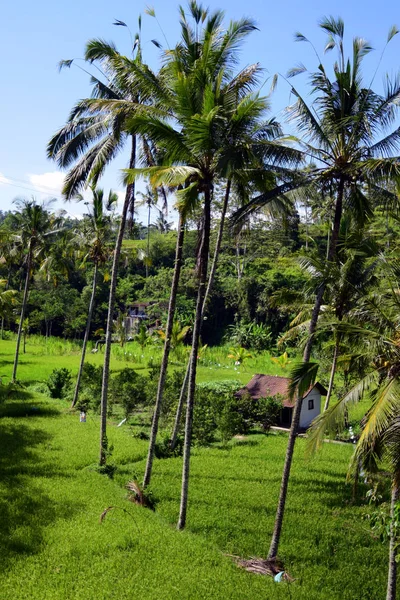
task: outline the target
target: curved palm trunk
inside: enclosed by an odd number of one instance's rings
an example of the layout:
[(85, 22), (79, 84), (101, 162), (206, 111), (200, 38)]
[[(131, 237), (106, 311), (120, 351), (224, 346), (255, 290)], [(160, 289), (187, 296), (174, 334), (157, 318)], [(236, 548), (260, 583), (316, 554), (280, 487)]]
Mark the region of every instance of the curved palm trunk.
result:
[(27, 265), (27, 272), (26, 274), (24, 291), (19, 324), (17, 338), (15, 354), (12, 376), (12, 382), (16, 381), (20, 345), (23, 328), (23, 323), (24, 321), (27, 303), (29, 287), (31, 266), (32, 262), (32, 248), (30, 243), (29, 247)]
[(336, 372), (337, 364), (339, 355), (339, 351), (340, 339), (338, 335), (336, 335), (334, 351), (331, 369), (330, 377), (327, 394), (324, 406), (324, 412), (328, 409), (333, 389), (334, 380)]
[(151, 208), (149, 204), (148, 209), (148, 215), (147, 234), (147, 251), (146, 270), (146, 278), (148, 278), (149, 271), (148, 266), (149, 257), (150, 245), (150, 214)]
[(164, 348), (158, 384), (157, 393), (152, 423), (147, 460), (143, 483), (143, 487), (148, 486), (150, 482), (154, 457), (154, 453), (162, 402), (169, 357), (171, 346), (171, 337), (174, 319), (178, 287), (182, 263), (183, 246), (185, 227), (184, 219), (180, 216), (179, 220), (177, 241), (176, 248), (175, 264), (168, 310), (168, 315), (166, 327)]
[[(111, 277), (105, 342), (101, 402), (100, 435), (100, 446), (99, 465), (106, 465), (107, 441), (106, 430), (107, 408), (109, 377), (111, 346), (112, 339), (113, 317), (118, 272), (118, 268), (128, 211), (134, 212), (134, 205), (135, 183), (127, 185), (127, 187), (114, 253)], [(136, 160), (136, 137), (132, 135), (132, 144), (129, 168), (134, 168)]]
[(74, 408), (78, 400), (79, 394), (80, 383), (84, 364), (85, 360), (86, 350), (90, 332), (90, 329), (94, 306), (97, 283), (98, 264), (96, 260), (94, 266), (94, 270), (92, 286), (92, 292), (90, 301), (89, 305), (87, 323), (83, 343), (80, 364), (76, 384), (74, 395), (71, 405), (71, 408)]
[(174, 425), (170, 440), (170, 449), (174, 451), (176, 444), (178, 435), (182, 416), (185, 397), (186, 395), (188, 384), (190, 372), (190, 362), (189, 360), (186, 370), (179, 397), (177, 409), (175, 417)]
[[(273, 560), (277, 557), (284, 515), (289, 479), (296, 438), (297, 437), (302, 405), (302, 398), (298, 396), (293, 411), (292, 420), (286, 453), (276, 514), (272, 537), (268, 555), (268, 560)], [(338, 239), (343, 206), (344, 186), (344, 181), (340, 180), (338, 188), (333, 226), (328, 255), (328, 260), (333, 260), (335, 256), (337, 243)], [(322, 284), (317, 293), (313, 310), (310, 322), (308, 337), (303, 356), (303, 362), (309, 362), (311, 355), (312, 346), (325, 290), (325, 284)]]
[(389, 556), (389, 561), (388, 576), (386, 600), (396, 600), (397, 568), (396, 555), (397, 557), (397, 546), (396, 533), (394, 525), (396, 503), (398, 502), (400, 495), (400, 473), (396, 473), (393, 479), (392, 487), (390, 516), (391, 520), (390, 527)]
[[(213, 283), (216, 271), (223, 235), (224, 226), (229, 199), (231, 184), (231, 180), (228, 180), (225, 192), (224, 200), (216, 243), (213, 259), (203, 303), (202, 312), (202, 322), (207, 302)], [(176, 413), (173, 430), (171, 435), (170, 444), (171, 451), (175, 448), (177, 438), (180, 426), (180, 423), (183, 410), (184, 400), (189, 378), (190, 362), (188, 362), (184, 379), (182, 385)]]
[(188, 498), (188, 492), (190, 469), (190, 455), (191, 447), (194, 401), (196, 380), (197, 360), (200, 333), (202, 320), (207, 274), (209, 247), (211, 207), (211, 191), (208, 185), (204, 192), (204, 223), (199, 265), (199, 284), (193, 333), (191, 354), (190, 357), (190, 370), (186, 411), (185, 434), (183, 461), (182, 483), (180, 509), (179, 517), (177, 528), (180, 530), (184, 528), (186, 523), (186, 518)]

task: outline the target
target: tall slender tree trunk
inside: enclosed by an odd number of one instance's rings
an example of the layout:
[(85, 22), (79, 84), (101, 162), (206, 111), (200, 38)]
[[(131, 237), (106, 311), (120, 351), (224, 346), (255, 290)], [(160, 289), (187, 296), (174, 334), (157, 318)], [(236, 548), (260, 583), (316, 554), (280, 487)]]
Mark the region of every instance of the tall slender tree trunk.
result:
[[(272, 560), (276, 559), (278, 552), (283, 521), (291, 467), (298, 430), (302, 405), (302, 398), (298, 396), (293, 410), (292, 419), (285, 459), (280, 491), (272, 537), (268, 555), (268, 559)], [(328, 260), (332, 261), (335, 257), (338, 238), (343, 207), (344, 185), (342, 178), (339, 182), (337, 195), (332, 233), (328, 250)], [(310, 361), (312, 346), (325, 290), (324, 282), (318, 289), (310, 322), (308, 337), (305, 348), (302, 362), (306, 363)]]
[(98, 265), (97, 261), (94, 264), (94, 270), (92, 286), (92, 292), (89, 305), (87, 321), (83, 342), (80, 364), (78, 372), (76, 384), (73, 399), (71, 404), (71, 408), (74, 408), (78, 400), (79, 394), (80, 383), (84, 364), (85, 360), (86, 350), (90, 332), (91, 323), (93, 312), (96, 292), (97, 282)]
[(150, 212), (151, 208), (149, 204), (148, 209), (148, 214), (147, 233), (147, 248), (146, 267), (146, 278), (148, 278), (149, 271), (148, 266), (149, 257), (150, 251)]
[(206, 305), (214, 280), (219, 256), (223, 237), (224, 225), (228, 206), (231, 187), (231, 181), (229, 178), (227, 181), (224, 198), (219, 227), (215, 246), (213, 259), (209, 275), (208, 282), (204, 298), (202, 310), (204, 315)]
[[(130, 209), (132, 216), (134, 213), (134, 207), (135, 183), (127, 185), (126, 192), (114, 253), (110, 286), (108, 310), (105, 342), (103, 372), (101, 399), (100, 440), (100, 447), (99, 462), (100, 466), (106, 465), (107, 445), (107, 440), (106, 429), (108, 390), (109, 381), (110, 359), (112, 338), (113, 318), (118, 271), (118, 268), (128, 211)], [(136, 137), (132, 136), (131, 156), (130, 157), (129, 168), (134, 168), (136, 160)]]
[[(202, 323), (208, 298), (214, 281), (223, 235), (225, 221), (231, 187), (231, 180), (228, 180), (226, 187), (220, 222), (213, 259), (206, 290), (203, 303), (201, 323)], [(171, 435), (170, 444), (171, 451), (175, 448), (177, 438), (179, 430), (181, 418), (183, 410), (184, 400), (189, 378), (190, 364), (189, 360), (186, 370), (185, 376), (182, 385), (176, 413), (173, 430)]]
[(165, 340), (159, 379), (152, 423), (147, 460), (143, 483), (143, 488), (149, 485), (151, 478), (156, 440), (163, 397), (163, 395), (171, 345), (171, 337), (173, 326), (178, 288), (182, 263), (184, 235), (185, 231), (185, 223), (184, 218), (180, 215), (179, 219), (175, 258), (175, 264), (168, 310), (168, 315), (165, 336)]
[(176, 444), (178, 435), (182, 416), (184, 403), (186, 395), (188, 384), (190, 372), (190, 359), (189, 361), (186, 370), (180, 393), (174, 424), (170, 440), (170, 449), (174, 451)]
[(390, 527), (389, 554), (389, 559), (388, 576), (386, 600), (396, 600), (397, 574), (397, 564), (396, 560), (397, 552), (397, 544), (396, 533), (394, 525), (396, 503), (398, 502), (400, 494), (400, 481), (399, 483), (400, 473), (395, 473), (392, 484), (391, 505), (390, 516), (391, 520)]
[(324, 407), (325, 412), (328, 408), (330, 403), (330, 399), (332, 394), (337, 365), (339, 354), (340, 338), (338, 334), (336, 334), (335, 339), (335, 344), (333, 357), (329, 382), (327, 394)]
[(14, 362), (12, 376), (12, 382), (16, 381), (20, 345), (23, 328), (23, 323), (25, 316), (28, 296), (32, 258), (33, 249), (32, 249), (31, 242), (29, 246), (27, 265), (27, 272), (26, 274), (24, 291), (19, 323)]
[(203, 304), (205, 295), (207, 275), (210, 229), (211, 207), (211, 193), (210, 184), (207, 184), (204, 193), (204, 212), (203, 233), (200, 251), (199, 272), (199, 284), (193, 333), (191, 354), (190, 359), (190, 370), (186, 411), (185, 434), (183, 461), (182, 483), (180, 509), (179, 517), (177, 527), (180, 530), (185, 527), (188, 501), (188, 493), (190, 469), (190, 459), (195, 389), (196, 382), (197, 360), (200, 333), (202, 321), (203, 309)]

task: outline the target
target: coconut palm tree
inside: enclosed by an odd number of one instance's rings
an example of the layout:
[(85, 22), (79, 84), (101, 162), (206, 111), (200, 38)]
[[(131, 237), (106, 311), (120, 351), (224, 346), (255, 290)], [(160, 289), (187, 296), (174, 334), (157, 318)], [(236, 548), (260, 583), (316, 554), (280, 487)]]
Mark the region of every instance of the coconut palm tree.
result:
[[(156, 79), (142, 62), (140, 33), (136, 35), (131, 58), (120, 54), (113, 43), (107, 43), (102, 40), (94, 39), (87, 42), (84, 59), (88, 64), (97, 67), (100, 76), (90, 75), (93, 88), (92, 97), (79, 101), (72, 110), (66, 125), (52, 137), (48, 145), (48, 156), (56, 160), (61, 169), (71, 167), (66, 177), (63, 192), (66, 198), (72, 198), (87, 184), (95, 185), (110, 163), (129, 141), (130, 148), (129, 168), (135, 168), (137, 156), (137, 136), (135, 131), (126, 124), (142, 104), (150, 101), (150, 80), (156, 83)], [(101, 409), (100, 450), (99, 463), (104, 466), (106, 460), (106, 417), (112, 333), (118, 268), (125, 228), (129, 211), (133, 221), (135, 194), (135, 181), (127, 184), (114, 252), (110, 284), (110, 290), (105, 343)], [(147, 73), (147, 84), (146, 88), (139, 85), (139, 80), (136, 76), (137, 71)], [(61, 61), (61, 67), (71, 67), (73, 60)], [(142, 23), (139, 18), (139, 30)]]
[(310, 431), (308, 445), (311, 452), (320, 448), (327, 431), (332, 432), (342, 428), (348, 407), (368, 396), (371, 401), (371, 405), (363, 420), (362, 430), (352, 459), (351, 472), (358, 474), (360, 466), (365, 470), (375, 468), (377, 459), (385, 459), (392, 467), (391, 523), (389, 539), (389, 565), (387, 595), (387, 600), (396, 600), (396, 557), (398, 544), (393, 527), (394, 511), (400, 496), (399, 426), (400, 422), (400, 348), (399, 337), (400, 307), (398, 283), (400, 272), (400, 266), (397, 261), (381, 258), (380, 263), (381, 286), (360, 297), (358, 305), (354, 311), (355, 324), (347, 325), (346, 332), (357, 336), (359, 351), (367, 356), (369, 368), (364, 376), (353, 386), (351, 390), (330, 407), (315, 420)]
[[(297, 137), (297, 143), (304, 153), (315, 166), (303, 172), (280, 174), (281, 183), (274, 189), (253, 199), (237, 214), (236, 219), (248, 214), (274, 196), (314, 184), (319, 186), (331, 200), (333, 217), (327, 260), (335, 260), (338, 237), (343, 211), (350, 211), (357, 216), (358, 222), (362, 224), (370, 213), (373, 196), (385, 197), (387, 203), (395, 203), (398, 199), (385, 188), (387, 182), (400, 175), (400, 160), (395, 154), (400, 149), (400, 129), (396, 128), (387, 135), (388, 128), (394, 125), (400, 93), (400, 81), (391, 82), (388, 77), (384, 95), (379, 95), (372, 89), (373, 81), (368, 85), (363, 82), (362, 61), (371, 51), (370, 45), (362, 38), (354, 38), (352, 59), (346, 59), (344, 44), (344, 24), (341, 19), (323, 18), (319, 25), (328, 36), (325, 51), (336, 50), (339, 55), (333, 66), (333, 78), (330, 77), (320, 57), (317, 71), (310, 74), (311, 89), (314, 95), (311, 105), (307, 104), (297, 89), (291, 85), (292, 93), (296, 99), (295, 103), (287, 109), (288, 118), (296, 125), (301, 137)], [(293, 413), (274, 528), (268, 558), (274, 561), (278, 552), (291, 466), (301, 410), (301, 398), (299, 394)], [(321, 285), (317, 290), (309, 328), (309, 333), (303, 356), (304, 370), (310, 360), (313, 341), (326, 285)], [(293, 76), (307, 71), (303, 65), (290, 71), (288, 75)], [(397, 28), (391, 28), (387, 43), (397, 34)], [(296, 34), (296, 41), (309, 42), (302, 34)]]
[(158, 209), (158, 215), (155, 221), (150, 225), (156, 230), (162, 234), (168, 233), (171, 229), (173, 224), (173, 222), (168, 222), (167, 218), (162, 210)]
[[(89, 337), (92, 317), (94, 308), (98, 273), (99, 267), (108, 260), (109, 254), (108, 246), (110, 235), (110, 227), (111, 221), (110, 216), (106, 214), (106, 211), (111, 211), (118, 201), (118, 195), (111, 190), (105, 202), (104, 199), (104, 190), (93, 186), (91, 202), (87, 202), (89, 211), (85, 216), (81, 229), (76, 237), (76, 241), (84, 250), (82, 264), (89, 262), (93, 263), (92, 291), (88, 309), (87, 321), (82, 348), (81, 357), (73, 399), (71, 405), (72, 409), (78, 401), (80, 384), (85, 358), (87, 345)], [(82, 195), (77, 198), (83, 200)]]
[[(254, 155), (244, 145), (238, 150), (235, 146), (235, 136), (231, 135), (236, 118), (239, 123), (250, 110), (253, 118), (253, 128), (258, 134), (258, 148), (265, 158), (275, 150), (274, 161), (278, 146), (280, 155), (291, 155), (284, 147), (267, 139), (266, 130), (271, 128), (271, 123), (259, 122), (267, 107), (266, 99), (247, 92), (255, 85), (258, 67), (251, 68), (234, 77), (230, 70), (240, 43), (254, 28), (254, 24), (246, 19), (231, 23), (227, 30), (222, 29), (222, 13), (218, 11), (206, 17), (203, 26), (192, 29), (181, 9), (182, 42), (167, 55), (161, 78), (169, 93), (169, 116), (164, 119), (150, 111), (138, 115), (132, 120), (137, 131), (153, 140), (163, 151), (163, 166), (127, 172), (127, 182), (139, 175), (148, 175), (153, 186), (170, 185), (183, 186), (179, 193), (181, 202), (196, 205), (202, 198), (202, 218), (201, 237), (197, 259), (197, 269), (199, 285), (193, 331), (186, 417), (184, 463), (181, 506), (178, 528), (184, 527), (186, 516), (194, 396), (198, 348), (204, 298), (206, 288), (213, 189), (218, 179), (231, 179), (239, 157)], [(293, 151), (292, 156), (298, 157), (298, 153)]]
[(14, 201), (17, 206), (18, 212), (12, 214), (12, 223), (18, 232), (17, 237), (20, 244), (27, 249), (25, 282), (19, 323), (12, 376), (12, 382), (16, 381), (20, 344), (24, 323), (30, 283), (35, 266), (35, 262), (48, 244), (50, 236), (54, 236), (58, 231), (59, 220), (47, 210), (45, 204), (38, 204), (33, 197), (31, 200), (18, 199)]

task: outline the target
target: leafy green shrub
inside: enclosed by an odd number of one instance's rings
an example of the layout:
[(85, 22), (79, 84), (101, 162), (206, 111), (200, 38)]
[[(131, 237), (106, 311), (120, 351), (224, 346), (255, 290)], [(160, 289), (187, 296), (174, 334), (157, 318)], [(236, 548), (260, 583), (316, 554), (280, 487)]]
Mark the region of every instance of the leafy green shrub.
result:
[(50, 395), (53, 398), (65, 398), (70, 390), (72, 381), (71, 371), (65, 368), (58, 369), (54, 369), (48, 378), (47, 385), (49, 389)]
[(120, 404), (123, 408), (126, 419), (134, 409), (134, 408), (141, 404), (145, 404), (146, 400), (147, 378), (140, 375), (137, 372), (130, 368), (124, 368), (120, 373), (111, 380), (110, 389), (110, 404)]
[(223, 381), (216, 383), (210, 383), (197, 385), (194, 412), (193, 437), (198, 444), (205, 445), (214, 441), (218, 433), (224, 442), (243, 429), (242, 417), (238, 411), (238, 401), (233, 394), (240, 386), (240, 382), (230, 381)]
[[(163, 427), (171, 423), (175, 417), (177, 405), (183, 381), (185, 374), (185, 370), (175, 370), (167, 375), (164, 386), (163, 399), (160, 418), (162, 427)], [(153, 407), (156, 399), (159, 375), (159, 368), (154, 367), (150, 371), (147, 380), (147, 398), (146, 402), (148, 406)]]
[(85, 363), (83, 368), (80, 387), (80, 394), (77, 406), (78, 410), (86, 410), (90, 408), (98, 410), (100, 405), (102, 384), (103, 370), (103, 366), (96, 366), (90, 363)]
[(156, 443), (155, 448), (155, 455), (158, 459), (165, 458), (181, 456), (183, 455), (183, 448), (184, 440), (182, 436), (177, 436), (177, 437), (174, 449), (172, 450), (170, 446), (170, 432), (166, 432)]
[(48, 396), (49, 394), (49, 388), (46, 382), (40, 382), (38, 383), (32, 384), (27, 387), (27, 390), (31, 392), (38, 393)]
[(255, 322), (245, 323), (247, 322), (240, 321), (228, 327), (228, 332), (226, 336), (227, 342), (246, 349), (252, 349), (259, 351), (270, 349), (272, 345), (272, 334), (270, 328), (263, 324), (258, 324)]
[(239, 400), (238, 398), (237, 408), (242, 418), (243, 433), (247, 431), (253, 426), (257, 424), (262, 426), (265, 431), (278, 422), (280, 412), (282, 409), (282, 402), (276, 397), (269, 396), (265, 398), (261, 398), (257, 400), (253, 399), (249, 394), (245, 394)]
[(150, 437), (148, 433), (142, 430), (138, 430), (140, 431), (133, 431), (132, 436), (137, 439), (144, 440), (149, 440)]

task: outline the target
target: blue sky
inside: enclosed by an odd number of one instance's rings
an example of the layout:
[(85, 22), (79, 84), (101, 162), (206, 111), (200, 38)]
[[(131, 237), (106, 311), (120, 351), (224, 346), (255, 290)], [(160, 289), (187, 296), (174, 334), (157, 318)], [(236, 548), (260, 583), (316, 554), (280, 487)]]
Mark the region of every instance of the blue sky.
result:
[[(136, 32), (138, 14), (143, 13), (142, 39), (145, 59), (153, 68), (157, 68), (159, 52), (149, 40), (155, 38), (165, 43), (160, 27), (154, 19), (144, 14), (146, 3), (123, 0), (72, 0), (65, 2), (54, 0), (19, 0), (2, 4), (0, 31), (1, 73), (2, 82), (0, 96), (0, 209), (10, 209), (14, 197), (34, 195), (41, 200), (49, 196), (59, 196), (63, 176), (56, 164), (46, 159), (46, 144), (52, 133), (62, 126), (74, 102), (90, 93), (87, 75), (75, 68), (58, 73), (58, 60), (82, 56), (85, 43), (89, 38), (98, 37), (114, 41), (122, 52), (129, 53), (130, 39), (126, 28), (112, 26), (114, 19), (125, 21)], [(294, 31), (300, 31), (314, 42), (321, 54), (325, 37), (318, 29), (317, 22), (324, 15), (343, 16), (348, 39), (356, 35), (367, 38), (377, 50), (366, 60), (367, 83), (374, 72), (390, 26), (396, 23), (400, 28), (400, 14), (398, 2), (387, 0), (380, 3), (370, 0), (305, 0), (301, 1), (231, 0), (210, 1), (205, 5), (225, 10), (227, 19), (249, 16), (256, 20), (259, 30), (250, 36), (242, 51), (242, 66), (259, 61), (266, 70), (266, 78), (276, 72), (284, 73), (298, 62), (315, 68), (315, 59), (311, 47), (293, 42)], [(147, 4), (153, 6), (169, 44), (174, 45), (179, 32), (177, 11), (178, 3), (170, 0), (155, 0)], [(379, 90), (385, 71), (394, 75), (400, 68), (400, 33), (388, 47), (374, 86)], [(100, 184), (107, 190), (111, 188), (122, 193), (119, 170), (126, 165), (127, 156), (121, 155), (109, 169)], [(282, 110), (290, 102), (289, 86), (281, 80), (272, 100), (272, 113), (283, 119)], [(65, 205), (60, 198), (56, 206), (76, 215), (82, 213), (85, 207), (72, 202)], [(305, 82), (298, 79), (296, 83), (302, 90)], [(145, 218), (142, 210), (138, 218)]]

